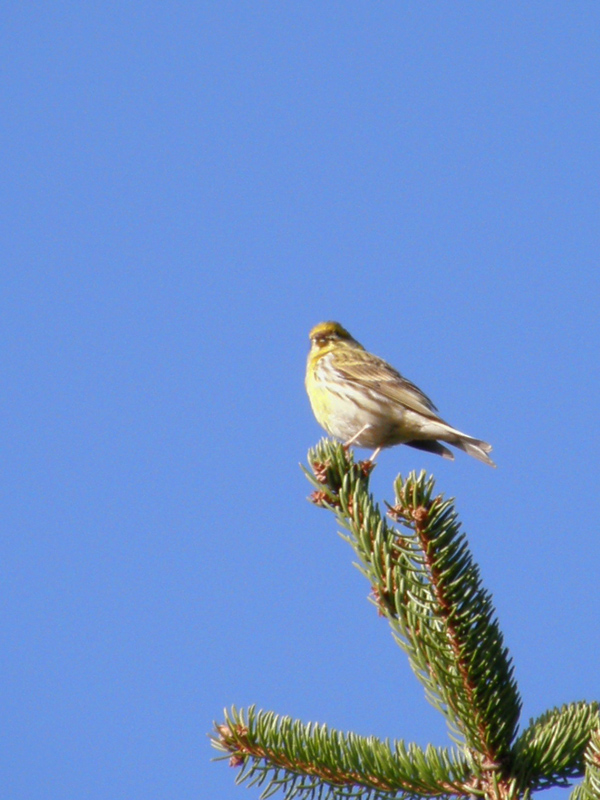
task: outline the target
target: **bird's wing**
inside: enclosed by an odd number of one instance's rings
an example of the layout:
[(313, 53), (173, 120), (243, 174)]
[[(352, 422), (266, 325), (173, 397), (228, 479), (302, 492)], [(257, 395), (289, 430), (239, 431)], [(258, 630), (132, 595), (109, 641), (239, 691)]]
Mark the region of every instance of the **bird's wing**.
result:
[(343, 367), (335, 362), (335, 368), (344, 379), (377, 393), (390, 400), (429, 417), (436, 415), (438, 410), (430, 399), (416, 386), (405, 378), (385, 361), (371, 354), (366, 360), (361, 352), (355, 356), (347, 350), (344, 354)]

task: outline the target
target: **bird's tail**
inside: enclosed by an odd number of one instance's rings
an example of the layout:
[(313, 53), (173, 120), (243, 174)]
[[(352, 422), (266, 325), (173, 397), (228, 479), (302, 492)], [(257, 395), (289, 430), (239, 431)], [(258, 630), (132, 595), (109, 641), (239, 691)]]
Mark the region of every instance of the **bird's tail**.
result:
[(456, 436), (453, 440), (448, 439), (447, 441), (476, 459), (493, 467), (497, 466), (487, 454), (493, 449), (490, 444), (459, 432), (455, 431)]
[(458, 448), (482, 462), (494, 467), (496, 466), (487, 453), (492, 450), (492, 446), (486, 442), (470, 436), (452, 427), (441, 419), (436, 417), (425, 420), (421, 415), (420, 420), (415, 414), (415, 424), (421, 423), (418, 437), (405, 443), (409, 446), (438, 454), (445, 458), (454, 459), (452, 452), (441, 443), (446, 443)]

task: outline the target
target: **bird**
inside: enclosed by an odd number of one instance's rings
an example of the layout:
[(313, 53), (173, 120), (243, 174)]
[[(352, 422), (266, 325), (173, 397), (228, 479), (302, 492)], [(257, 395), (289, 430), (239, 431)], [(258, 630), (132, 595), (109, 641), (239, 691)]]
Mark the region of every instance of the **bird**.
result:
[(312, 410), (319, 424), (332, 436), (341, 439), (347, 449), (350, 445), (375, 449), (368, 461), (372, 463), (382, 449), (401, 444), (454, 460), (454, 453), (441, 442), (452, 445), (489, 466), (496, 466), (488, 454), (492, 449), (490, 444), (453, 428), (438, 415), (438, 410), (431, 400), (414, 384), (383, 359), (369, 352), (337, 321), (325, 321), (314, 326), (309, 334), (311, 346), (308, 356), (305, 383)]

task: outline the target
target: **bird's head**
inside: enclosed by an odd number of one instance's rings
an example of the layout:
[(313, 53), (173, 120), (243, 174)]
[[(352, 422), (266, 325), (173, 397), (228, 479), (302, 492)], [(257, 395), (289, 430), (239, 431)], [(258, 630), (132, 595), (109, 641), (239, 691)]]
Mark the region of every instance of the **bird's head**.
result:
[(333, 321), (322, 322), (313, 327), (309, 334), (312, 347), (316, 349), (320, 349), (331, 345), (335, 343), (342, 342), (357, 344), (349, 332), (337, 322)]

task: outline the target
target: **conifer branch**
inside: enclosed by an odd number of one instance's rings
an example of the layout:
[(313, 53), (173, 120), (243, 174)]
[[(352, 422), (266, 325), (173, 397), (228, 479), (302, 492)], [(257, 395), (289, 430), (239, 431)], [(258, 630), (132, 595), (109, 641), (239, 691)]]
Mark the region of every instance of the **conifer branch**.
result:
[(396, 498), (387, 513), (399, 526), (390, 525), (368, 491), (372, 462), (355, 463), (352, 453), (328, 439), (308, 453), (312, 471), (302, 468), (313, 486), (312, 503), (334, 512), (358, 558), (358, 567), (372, 586), (372, 601), (391, 626), (396, 641), (404, 649), (429, 701), (444, 714), (459, 749), (425, 748), (337, 731), (250, 708), (247, 712), (232, 710), (216, 728), (211, 743), (240, 771), (236, 781), (261, 786), (263, 799), (281, 791), (285, 800), (414, 800), (418, 798), (481, 798), (485, 800), (530, 800), (533, 792), (553, 786), (568, 786), (571, 780), (586, 773), (583, 782), (572, 791), (571, 800), (600, 800), (600, 720), (597, 703), (576, 703), (542, 714), (515, 740), (521, 704), (510, 659), (497, 622), (489, 593), (484, 589), (451, 500), (435, 494), (434, 478), (412, 473), (405, 479), (399, 476), (395, 484)]
[(331, 730), (324, 725), (307, 724), (250, 708), (245, 712), (234, 709), (225, 713), (225, 723), (216, 725), (212, 745), (228, 755), (232, 766), (241, 767), (237, 781), (264, 786), (262, 798), (280, 789), (286, 798), (302, 798), (306, 800), (332, 798), (358, 798), (365, 800), (397, 799), (467, 797), (474, 791), (470, 782), (471, 767), (452, 750), (430, 746), (425, 750), (413, 744), (383, 742), (373, 737), (363, 737)]
[(598, 752), (594, 750), (590, 740), (593, 733), (597, 738), (599, 721), (597, 703), (578, 702), (552, 709), (529, 723), (515, 744), (514, 753), (513, 771), (522, 787), (529, 787), (535, 790), (547, 788), (551, 786), (568, 786), (571, 779), (581, 776), (584, 772), (586, 747), (590, 744), (588, 756), (592, 776), (590, 786), (598, 777), (598, 773), (593, 772), (596, 763), (600, 771)]

